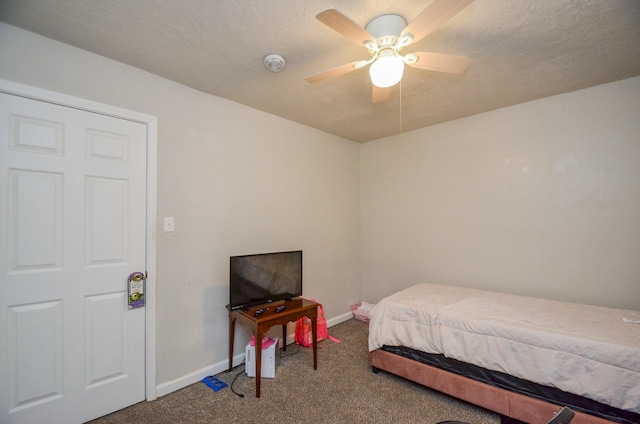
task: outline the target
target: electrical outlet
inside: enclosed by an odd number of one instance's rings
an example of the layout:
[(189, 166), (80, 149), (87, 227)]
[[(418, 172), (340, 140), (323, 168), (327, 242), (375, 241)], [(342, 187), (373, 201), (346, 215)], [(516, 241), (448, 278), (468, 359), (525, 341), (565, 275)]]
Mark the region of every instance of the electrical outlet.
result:
[(164, 217), (164, 232), (173, 232), (174, 230), (174, 217)]

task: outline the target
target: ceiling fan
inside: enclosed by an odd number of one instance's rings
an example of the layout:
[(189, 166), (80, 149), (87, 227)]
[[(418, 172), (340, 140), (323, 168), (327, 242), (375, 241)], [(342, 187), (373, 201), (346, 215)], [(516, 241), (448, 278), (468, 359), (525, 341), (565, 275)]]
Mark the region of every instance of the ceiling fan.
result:
[(371, 59), (356, 61), (332, 68), (305, 78), (306, 82), (313, 83), (337, 76), (371, 65), (369, 71), (373, 86), (372, 103), (386, 102), (390, 94), (390, 88), (401, 80), (405, 65), (420, 69), (458, 74), (464, 72), (471, 62), (471, 58), (440, 53), (422, 52), (409, 53), (403, 56), (399, 54), (401, 49), (431, 33), (469, 5), (474, 0), (435, 0), (409, 24), (399, 15), (382, 15), (369, 22), (364, 29), (333, 8), (326, 10), (315, 16), (318, 20), (337, 32), (368, 49)]

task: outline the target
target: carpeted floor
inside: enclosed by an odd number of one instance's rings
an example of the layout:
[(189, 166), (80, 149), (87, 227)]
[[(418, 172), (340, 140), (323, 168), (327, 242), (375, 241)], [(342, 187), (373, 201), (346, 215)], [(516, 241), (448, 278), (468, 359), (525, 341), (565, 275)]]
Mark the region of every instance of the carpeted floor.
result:
[(151, 402), (144, 402), (92, 421), (93, 424), (144, 423), (266, 423), (278, 422), (293, 423), (423, 423), (428, 424), (448, 420), (458, 420), (473, 424), (498, 424), (500, 418), (495, 414), (383, 372), (374, 375), (369, 365), (367, 347), (368, 325), (352, 319), (328, 329), (330, 334), (341, 341), (340, 345), (329, 340), (320, 342), (318, 352), (318, 370), (313, 370), (312, 349), (289, 345), (280, 360), (275, 379), (262, 379), (261, 398), (255, 398), (255, 380), (246, 376), (243, 364), (228, 373), (221, 373), (216, 376), (230, 386), (237, 375), (233, 389), (245, 397), (239, 397), (227, 387), (215, 392), (202, 383), (196, 383)]

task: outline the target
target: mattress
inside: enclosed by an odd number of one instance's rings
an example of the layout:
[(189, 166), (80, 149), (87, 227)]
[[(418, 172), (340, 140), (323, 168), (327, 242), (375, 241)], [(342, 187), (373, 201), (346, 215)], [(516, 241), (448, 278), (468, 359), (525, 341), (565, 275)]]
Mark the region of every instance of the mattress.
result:
[(445, 285), (419, 284), (385, 298), (370, 312), (369, 351), (386, 346), (402, 346), (429, 353), (437, 354), (578, 395), (624, 410), (640, 414), (640, 311), (608, 308), (498, 293)]

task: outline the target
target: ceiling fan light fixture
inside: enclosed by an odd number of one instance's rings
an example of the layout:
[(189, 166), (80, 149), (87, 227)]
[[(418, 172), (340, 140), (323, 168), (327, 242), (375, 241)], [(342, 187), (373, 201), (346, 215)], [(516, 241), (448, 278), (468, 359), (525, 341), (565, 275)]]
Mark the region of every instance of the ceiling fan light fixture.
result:
[(380, 88), (388, 88), (398, 83), (402, 79), (404, 68), (404, 63), (401, 56), (394, 55), (389, 56), (383, 56), (374, 61), (370, 67), (369, 72), (372, 84)]

